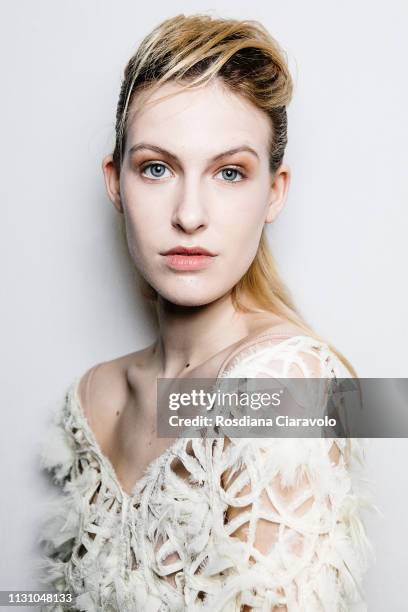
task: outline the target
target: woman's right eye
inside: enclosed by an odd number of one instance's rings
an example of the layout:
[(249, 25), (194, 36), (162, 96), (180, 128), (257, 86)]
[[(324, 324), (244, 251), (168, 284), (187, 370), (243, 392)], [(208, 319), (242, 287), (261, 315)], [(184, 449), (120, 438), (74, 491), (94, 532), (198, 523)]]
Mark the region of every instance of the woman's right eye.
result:
[[(164, 171), (169, 169), (164, 164), (157, 162), (146, 164), (141, 170), (142, 175), (150, 179), (156, 180), (157, 179), (166, 178)], [(146, 174), (147, 170), (150, 174)]]

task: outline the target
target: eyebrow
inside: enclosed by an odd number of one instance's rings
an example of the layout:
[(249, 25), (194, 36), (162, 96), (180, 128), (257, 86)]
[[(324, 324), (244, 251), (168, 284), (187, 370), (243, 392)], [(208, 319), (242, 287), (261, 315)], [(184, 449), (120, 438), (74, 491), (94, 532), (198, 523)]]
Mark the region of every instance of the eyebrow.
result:
[[(137, 151), (146, 149), (154, 151), (161, 154), (166, 155), (175, 162), (179, 164), (180, 163), (176, 155), (165, 149), (156, 145), (146, 143), (142, 143), (144, 142), (133, 145), (129, 150), (129, 155)], [(232, 155), (239, 152), (245, 151), (250, 153), (259, 159), (259, 156), (255, 149), (247, 145), (242, 145), (222, 152), (216, 155), (210, 159), (211, 163), (229, 155)]]

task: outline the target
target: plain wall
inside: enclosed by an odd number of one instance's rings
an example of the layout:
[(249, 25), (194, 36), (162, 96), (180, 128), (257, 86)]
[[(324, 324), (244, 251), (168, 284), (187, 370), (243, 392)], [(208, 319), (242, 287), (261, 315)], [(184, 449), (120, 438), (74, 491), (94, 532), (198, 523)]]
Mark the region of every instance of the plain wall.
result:
[[(33, 543), (40, 505), (49, 489), (36, 464), (36, 451), (50, 411), (68, 384), (91, 365), (144, 347), (155, 338), (155, 330), (136, 288), (135, 279), (116, 225), (116, 213), (106, 195), (101, 168), (102, 157), (113, 149), (116, 105), (124, 66), (143, 36), (167, 16), (204, 11), (227, 17), (259, 19), (286, 50), (295, 84), (294, 98), (288, 109), (289, 137), (286, 159), (292, 170), (292, 181), (286, 207), (268, 232), (281, 273), (306, 319), (350, 359), (361, 377), (407, 377), (407, 315), (408, 307), (406, 280), (407, 248), (407, 81), (406, 76), (408, 3), (401, 1), (375, 2), (366, 0), (337, 2), (327, 0), (204, 2), (137, 2), (22, 0), (2, 3), (1, 37), (1, 190), (2, 338), (1, 517), (0, 589), (36, 589), (31, 573), (36, 552)], [(407, 500), (406, 439), (372, 439), (368, 459), (368, 476), (375, 484), (375, 498), (385, 517), (367, 516), (368, 533), (377, 551), (377, 561), (365, 578), (369, 611), (405, 610), (408, 529), (404, 510)]]

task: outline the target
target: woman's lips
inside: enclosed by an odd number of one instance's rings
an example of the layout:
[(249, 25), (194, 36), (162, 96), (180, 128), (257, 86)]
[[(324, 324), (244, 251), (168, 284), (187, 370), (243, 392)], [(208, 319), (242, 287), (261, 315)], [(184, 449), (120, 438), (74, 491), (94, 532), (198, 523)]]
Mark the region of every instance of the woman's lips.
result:
[(203, 269), (209, 266), (214, 258), (214, 256), (207, 255), (193, 254), (189, 255), (178, 253), (172, 253), (167, 255), (162, 255), (165, 259), (168, 266), (173, 269), (178, 270), (190, 271)]

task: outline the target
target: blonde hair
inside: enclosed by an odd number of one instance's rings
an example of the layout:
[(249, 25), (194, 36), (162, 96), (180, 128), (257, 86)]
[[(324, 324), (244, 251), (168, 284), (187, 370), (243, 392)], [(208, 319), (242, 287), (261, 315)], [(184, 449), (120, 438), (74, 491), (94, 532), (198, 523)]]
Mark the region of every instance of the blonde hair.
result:
[[(287, 118), (286, 107), (292, 99), (293, 83), (288, 67), (286, 55), (277, 42), (259, 22), (251, 20), (238, 20), (212, 17), (205, 14), (186, 16), (181, 14), (164, 21), (155, 28), (144, 38), (125, 68), (116, 113), (116, 137), (113, 160), (119, 174), (121, 169), (131, 105), (136, 93), (140, 104), (165, 82), (174, 81), (183, 86), (181, 90), (206, 85), (217, 77), (232, 91), (243, 96), (268, 115), (271, 121), (269, 167), (273, 175), (282, 163), (287, 141)], [(235, 309), (247, 312), (252, 312), (260, 308), (278, 315), (295, 324), (313, 337), (327, 344), (355, 378), (358, 374), (348, 360), (333, 346), (311, 328), (297, 310), (288, 289), (278, 273), (264, 228), (255, 258), (246, 273), (232, 289), (232, 299)], [(154, 302), (157, 298), (157, 292), (141, 277), (141, 287), (144, 297)]]

